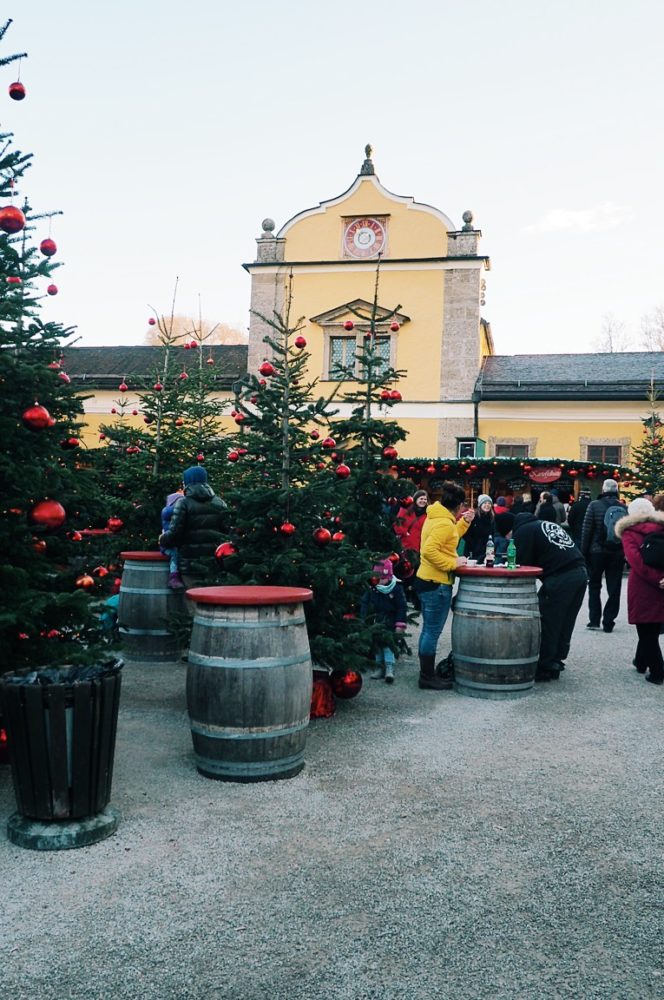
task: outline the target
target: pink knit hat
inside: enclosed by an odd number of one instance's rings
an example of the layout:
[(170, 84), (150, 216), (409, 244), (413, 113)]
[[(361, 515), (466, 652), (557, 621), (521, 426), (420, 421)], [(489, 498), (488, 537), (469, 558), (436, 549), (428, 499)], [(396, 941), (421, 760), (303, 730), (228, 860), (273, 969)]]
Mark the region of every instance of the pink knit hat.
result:
[(372, 569), (372, 574), (379, 577), (385, 576), (391, 579), (393, 577), (394, 573), (392, 562), (388, 559), (385, 559), (375, 564)]

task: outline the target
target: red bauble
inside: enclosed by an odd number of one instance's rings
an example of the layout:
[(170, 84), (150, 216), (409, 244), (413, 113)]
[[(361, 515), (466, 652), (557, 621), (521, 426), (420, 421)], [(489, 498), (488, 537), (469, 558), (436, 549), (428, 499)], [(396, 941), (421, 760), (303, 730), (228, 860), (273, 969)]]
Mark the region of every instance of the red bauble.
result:
[(188, 375), (184, 370), (178, 375), (179, 380), (187, 380), (189, 376)]
[(80, 446), (80, 442), (78, 438), (73, 436), (68, 438), (64, 439), (60, 442), (60, 447), (66, 450), (70, 449), (74, 449)]
[(126, 392), (128, 388), (127, 384), (123, 381), (123, 383), (122, 381), (117, 389), (121, 392)]
[(137, 446), (135, 445), (131, 445), (126, 448), (126, 453), (129, 454), (135, 454), (139, 453), (141, 449)]
[(270, 362), (266, 360), (260, 365), (259, 370), (260, 374), (266, 377), (274, 375), (276, 371), (274, 367)]
[(388, 557), (389, 561), (395, 564), (399, 562), (400, 558), (399, 554), (395, 552), (393, 552)]
[(227, 457), (229, 462), (236, 462), (238, 461), (240, 456), (239, 455), (237, 451), (230, 451)]
[(332, 535), (330, 531), (323, 527), (317, 527), (313, 533), (313, 538), (316, 543), (320, 545), (326, 545), (331, 541)]
[(59, 638), (62, 633), (57, 629), (53, 628), (46, 632), (46, 637), (50, 639)]
[(55, 284), (51, 284), (49, 285), (48, 285), (46, 290), (48, 295), (53, 296), (57, 295), (58, 293), (58, 288)]
[(59, 371), (60, 370), (61, 366), (59, 362), (54, 360), (46, 367), (50, 370), (57, 371)]
[(180, 427), (184, 425), (184, 421), (183, 418), (177, 418), (175, 421), (175, 425), (176, 427)]
[(383, 449), (383, 455), (385, 458), (392, 459), (396, 458), (398, 455), (397, 449), (392, 446), (388, 446)]
[(236, 413), (234, 420), (237, 424), (242, 424), (245, 420), (246, 418), (244, 414), (240, 413)]
[(322, 443), (322, 447), (328, 449), (332, 449), (336, 447), (336, 440), (331, 437), (326, 437)]
[(298, 336), (294, 342), (296, 348), (303, 349), (307, 344), (306, 338), (302, 336)]
[(41, 539), (37, 540), (33, 543), (33, 550), (39, 554), (46, 552), (47, 548), (47, 544), (45, 540)]
[(199, 463), (200, 462), (204, 461), (204, 454), (201, 452), (199, 452), (196, 457), (196, 459)]
[(7, 284), (16, 285), (22, 285), (22, 279), (18, 276), (9, 276), (5, 279)]
[(93, 570), (93, 574), (98, 577), (102, 578), (109, 574), (109, 570), (105, 567), (100, 565)]
[(106, 435), (104, 433), (100, 433), (98, 437), (99, 440), (102, 441), (106, 439)]
[(354, 670), (346, 670), (340, 669), (332, 672), (330, 679), (334, 693), (338, 697), (344, 699), (350, 699), (355, 697), (360, 691), (362, 687), (362, 675), (358, 672)]
[(65, 384), (70, 384), (71, 380), (67, 373), (61, 370), (58, 374), (58, 379)]
[(51, 530), (59, 527), (66, 521), (66, 512), (63, 506), (57, 501), (51, 499), (47, 499), (40, 502), (33, 507), (30, 516), (33, 522)]
[(42, 240), (40, 244), (40, 250), (43, 255), (50, 257), (55, 254), (57, 250), (57, 245), (51, 238), (47, 238)]
[(6, 233), (13, 234), (22, 230), (25, 226), (26, 220), (23, 212), (11, 204), (0, 209), (0, 229)]
[(190, 350), (191, 349), (197, 349), (198, 345), (197, 341), (193, 340), (189, 343)]
[(296, 526), (289, 522), (285, 522), (280, 526), (280, 530), (282, 534), (289, 536), (294, 534), (296, 530)]
[(320, 435), (318, 431), (314, 430), (310, 432), (310, 437), (314, 440), (315, 440), (319, 439)]
[(123, 526), (123, 521), (119, 518), (112, 516), (107, 520), (106, 527), (112, 532), (116, 532), (120, 530)]
[(259, 381), (259, 385), (263, 387), (264, 387), (268, 384), (267, 383), (265, 379), (260, 379)]
[(238, 455), (241, 456), (247, 454), (247, 449), (245, 448), (238, 448), (237, 451)]
[(354, 329), (354, 324), (352, 320), (348, 320), (344, 322), (343, 326), (345, 330), (349, 331)]
[(183, 344), (183, 348), (187, 350), (191, 349), (190, 348), (190, 344), (191, 343), (187, 342)]
[(152, 326), (156, 324), (156, 320), (154, 317), (150, 317), (148, 320), (148, 324)]
[(335, 470), (335, 474), (341, 479), (347, 479), (351, 473), (351, 469), (346, 465), (342, 463), (337, 466)]
[(75, 542), (79, 542), (83, 540), (83, 535), (78, 531), (72, 531), (67, 533), (67, 538), (71, 541)]
[(93, 577), (88, 574), (84, 574), (76, 579), (76, 586), (84, 589), (88, 589), (94, 586), (95, 581), (94, 581)]
[(139, 410), (133, 409), (131, 412), (134, 416), (138, 415)]
[(432, 464), (431, 464), (426, 468), (427, 473), (432, 474), (436, 472), (436, 467)]
[(112, 407), (110, 411), (111, 414), (113, 415), (117, 414), (118, 410), (114, 407)]
[(345, 534), (341, 531), (336, 531), (332, 536), (332, 541), (336, 543), (341, 543), (345, 538)]
[(212, 366), (214, 365), (214, 361), (212, 357), (208, 357), (207, 361), (206, 359), (206, 363), (208, 366)]
[(389, 400), (390, 398), (390, 391), (386, 389), (383, 389), (380, 394), (380, 398), (383, 400)]
[(20, 81), (15, 81), (9, 85), (8, 91), (10, 98), (16, 101), (22, 101), (26, 95), (26, 90), (24, 85)]
[(400, 328), (399, 322), (395, 321), (390, 324), (390, 330), (393, 332), (398, 332)]
[(223, 542), (215, 549), (215, 556), (217, 559), (221, 559), (232, 556), (237, 554), (237, 548), (230, 542)]
[(413, 497), (409, 496), (407, 496), (401, 501), (403, 506), (408, 506), (412, 504), (413, 502)]
[(394, 401), (401, 401), (402, 399), (402, 395), (399, 390), (394, 389), (390, 393), (390, 399)]
[(153, 386), (153, 390), (159, 392), (163, 390), (164, 386), (158, 380)]
[(39, 431), (54, 425), (49, 412), (46, 408), (35, 402), (34, 406), (30, 407), (23, 412), (22, 419), (25, 426), (32, 431)]

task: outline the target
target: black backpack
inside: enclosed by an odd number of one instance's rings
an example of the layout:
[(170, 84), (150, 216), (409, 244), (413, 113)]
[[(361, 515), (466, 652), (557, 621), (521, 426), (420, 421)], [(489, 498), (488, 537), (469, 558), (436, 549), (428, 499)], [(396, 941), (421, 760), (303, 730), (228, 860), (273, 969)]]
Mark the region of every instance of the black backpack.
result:
[(643, 561), (647, 566), (658, 569), (664, 569), (664, 532), (650, 533), (643, 542), (640, 548)]

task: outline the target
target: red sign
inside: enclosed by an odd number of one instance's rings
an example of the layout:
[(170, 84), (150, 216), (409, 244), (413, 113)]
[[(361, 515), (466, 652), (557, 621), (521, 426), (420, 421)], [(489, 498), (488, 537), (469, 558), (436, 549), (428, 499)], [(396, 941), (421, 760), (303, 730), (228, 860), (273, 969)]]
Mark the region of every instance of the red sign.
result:
[(550, 466), (530, 470), (528, 473), (530, 480), (539, 484), (548, 484), (554, 482), (560, 478), (562, 474), (561, 469), (557, 466)]

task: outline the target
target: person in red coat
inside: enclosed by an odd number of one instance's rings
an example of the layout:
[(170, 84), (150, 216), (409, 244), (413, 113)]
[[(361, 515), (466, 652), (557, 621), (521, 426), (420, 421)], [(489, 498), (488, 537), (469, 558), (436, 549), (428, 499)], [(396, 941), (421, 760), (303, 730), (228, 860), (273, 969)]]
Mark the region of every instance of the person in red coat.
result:
[(424, 490), (418, 490), (414, 493), (412, 504), (399, 510), (393, 529), (400, 541), (402, 553), (398, 568), (398, 573), (407, 596), (418, 607), (416, 595), (412, 588), (415, 573), (419, 567), (422, 529), (426, 520), (426, 515), (428, 504), (428, 493)]
[(638, 641), (634, 664), (640, 673), (645, 673), (647, 681), (660, 685), (664, 682), (664, 663), (659, 644), (660, 625), (664, 622), (664, 570), (645, 565), (641, 553), (641, 546), (650, 533), (664, 532), (664, 513), (657, 512), (652, 503), (644, 497), (631, 502), (628, 507), (628, 514), (616, 523), (615, 534), (622, 540), (625, 557), (630, 567), (627, 590), (628, 608), (628, 621), (637, 627)]

